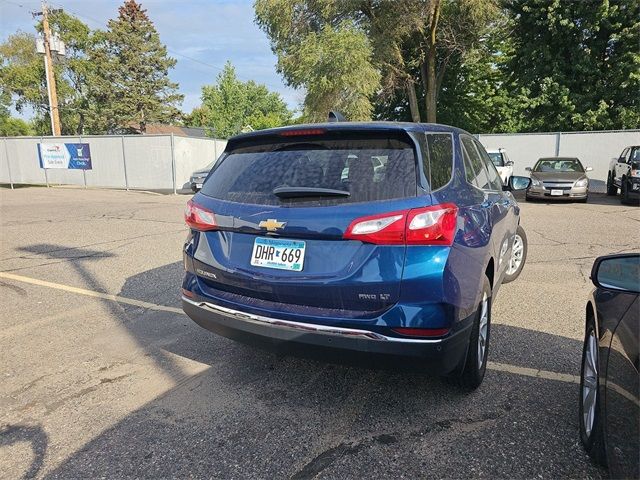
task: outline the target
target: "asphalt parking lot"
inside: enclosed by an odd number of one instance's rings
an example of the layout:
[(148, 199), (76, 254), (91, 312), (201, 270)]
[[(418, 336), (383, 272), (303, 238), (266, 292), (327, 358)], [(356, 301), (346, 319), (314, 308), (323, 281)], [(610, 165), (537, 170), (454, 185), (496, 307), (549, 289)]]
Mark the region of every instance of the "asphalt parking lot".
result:
[(270, 354), (217, 337), (194, 324), (181, 313), (178, 290), (182, 273), (181, 246), (186, 233), (181, 215), (187, 196), (164, 196), (135, 192), (70, 189), (24, 188), (0, 191), (0, 477), (88, 478), (95, 477), (335, 478), (373, 477), (602, 478), (606, 473), (591, 464), (579, 444), (577, 417), (578, 377), (586, 297), (592, 288), (589, 278), (590, 265), (598, 255), (637, 250), (640, 245), (640, 208), (620, 205), (618, 199), (593, 194), (589, 204), (522, 203), (522, 221), (529, 239), (529, 258), (519, 280), (503, 287), (494, 304), (490, 364), (484, 383), (475, 393), (463, 394), (437, 379), (420, 375), (338, 366)]

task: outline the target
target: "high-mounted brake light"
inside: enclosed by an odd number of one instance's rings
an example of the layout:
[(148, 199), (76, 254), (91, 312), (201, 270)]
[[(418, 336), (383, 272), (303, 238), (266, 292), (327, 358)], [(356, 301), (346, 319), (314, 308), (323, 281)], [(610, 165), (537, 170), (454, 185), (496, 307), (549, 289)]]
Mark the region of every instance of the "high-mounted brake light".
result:
[(368, 243), (387, 245), (439, 245), (450, 246), (453, 242), (456, 233), (457, 215), (458, 209), (456, 205), (451, 203), (446, 203), (433, 206), (358, 218), (351, 223), (344, 234), (345, 239), (359, 240)]
[(325, 133), (325, 129), (293, 129), (291, 130), (286, 130), (280, 133), (280, 136), (303, 136), (316, 135), (320, 135)]
[(192, 200), (189, 200), (185, 209), (185, 223), (191, 228), (201, 231), (206, 231), (218, 229), (215, 219), (215, 213), (203, 207)]

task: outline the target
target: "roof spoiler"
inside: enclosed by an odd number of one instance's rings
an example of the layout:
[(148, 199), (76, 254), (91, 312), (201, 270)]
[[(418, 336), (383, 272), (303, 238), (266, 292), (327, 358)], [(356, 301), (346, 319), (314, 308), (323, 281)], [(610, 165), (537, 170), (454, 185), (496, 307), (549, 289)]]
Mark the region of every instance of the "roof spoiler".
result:
[(328, 115), (328, 122), (332, 123), (333, 122), (345, 122), (346, 120), (344, 116), (339, 112), (335, 111), (330, 111)]

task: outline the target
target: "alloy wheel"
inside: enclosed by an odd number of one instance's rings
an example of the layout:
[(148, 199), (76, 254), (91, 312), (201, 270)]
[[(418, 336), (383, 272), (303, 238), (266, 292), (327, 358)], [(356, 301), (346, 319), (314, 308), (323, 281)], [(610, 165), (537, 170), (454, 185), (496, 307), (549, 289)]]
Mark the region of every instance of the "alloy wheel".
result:
[(593, 428), (596, 411), (596, 405), (598, 390), (598, 380), (597, 351), (598, 345), (595, 333), (592, 329), (586, 340), (587, 344), (583, 358), (582, 375), (583, 376), (581, 398), (582, 401), (583, 423), (585, 433), (589, 437)]
[(523, 261), (524, 245), (523, 241), (520, 235), (516, 234), (514, 240), (511, 257), (509, 263), (506, 273), (507, 275), (511, 275), (515, 273), (520, 267)]
[(485, 356), (487, 344), (488, 331), (489, 317), (489, 302), (486, 293), (485, 293), (482, 300), (481, 309), (481, 313), (479, 322), (478, 343), (478, 348), (477, 352), (478, 358), (478, 368), (481, 369), (482, 368)]

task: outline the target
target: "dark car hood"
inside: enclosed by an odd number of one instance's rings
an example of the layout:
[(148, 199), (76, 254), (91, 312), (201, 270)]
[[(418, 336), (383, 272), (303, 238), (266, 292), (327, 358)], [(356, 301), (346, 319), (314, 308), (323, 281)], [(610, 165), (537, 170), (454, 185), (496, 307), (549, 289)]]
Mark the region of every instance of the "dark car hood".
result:
[(566, 182), (575, 181), (586, 176), (585, 172), (531, 172), (531, 177), (535, 177), (540, 180), (544, 182)]

